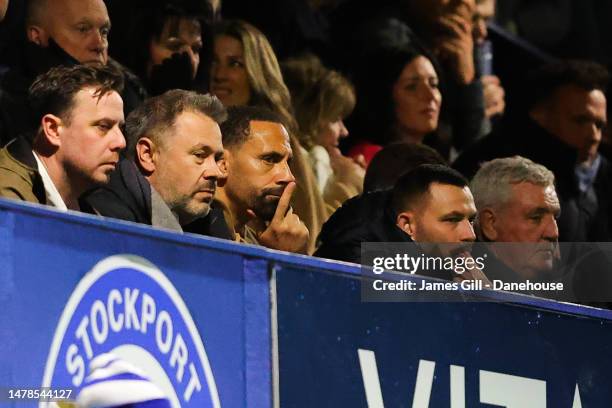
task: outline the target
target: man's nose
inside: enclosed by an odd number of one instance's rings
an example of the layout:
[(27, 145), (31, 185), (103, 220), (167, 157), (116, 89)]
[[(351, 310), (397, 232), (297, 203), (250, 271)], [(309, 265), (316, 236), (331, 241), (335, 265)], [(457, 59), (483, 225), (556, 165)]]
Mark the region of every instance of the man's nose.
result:
[(123, 150), (126, 146), (126, 140), (122, 132), (118, 127), (114, 133), (113, 143), (111, 146), (111, 150), (114, 151), (118, 151)]
[(589, 139), (587, 140), (594, 141), (601, 141), (602, 137), (602, 132), (601, 127), (599, 127), (596, 123), (592, 123), (589, 127)]
[(108, 45), (108, 41), (106, 36), (98, 30), (93, 30), (92, 39), (89, 47), (99, 53), (103, 52), (107, 49)]
[(559, 236), (559, 232), (557, 223), (555, 218), (551, 215), (547, 221), (544, 228), (542, 235), (543, 240), (554, 241), (558, 241)]
[(291, 170), (288, 162), (282, 162), (280, 163), (279, 164), (278, 173), (276, 182), (279, 184), (283, 184), (285, 185), (290, 183), (291, 182), (295, 182), (295, 178)]
[(459, 233), (460, 233), (459, 240), (459, 241), (464, 242), (474, 242), (476, 238), (472, 223), (468, 220), (466, 219), (461, 223)]
[(218, 161), (212, 154), (208, 159), (208, 163), (204, 171), (203, 176), (205, 179), (209, 179), (224, 180), (227, 178), (227, 172), (222, 167), (226, 163), (222, 161)]
[(192, 68), (192, 77), (195, 78), (199, 65), (199, 54), (192, 49), (193, 48), (188, 48), (186, 51), (189, 57)]

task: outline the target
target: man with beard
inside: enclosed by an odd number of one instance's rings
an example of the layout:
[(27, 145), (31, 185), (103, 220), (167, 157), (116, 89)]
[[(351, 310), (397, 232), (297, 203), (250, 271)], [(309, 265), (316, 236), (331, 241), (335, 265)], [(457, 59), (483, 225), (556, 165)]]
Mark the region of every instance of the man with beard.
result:
[(220, 101), (212, 96), (181, 90), (173, 90), (147, 100), (130, 114), (126, 120), (127, 158), (120, 163), (108, 186), (92, 193), (87, 199), (101, 215), (181, 231), (188, 227), (189, 231), (229, 239), (229, 233), (223, 233), (224, 226), (222, 214), (211, 209), (217, 182), (225, 176), (220, 167), (223, 157), (223, 147), (219, 123), (225, 119), (226, 112)]
[(290, 146), (289, 137), (280, 117), (266, 109), (242, 106), (229, 108), (228, 113), (228, 120), (222, 124), (223, 143), (226, 150), (225, 162), (227, 171), (227, 181), (221, 186), (218, 196), (219, 201), (225, 208), (226, 221), (239, 241), (256, 244), (275, 249), (306, 254), (309, 234), (307, 227), (291, 209), (290, 200), (296, 186), (295, 179), (288, 166), (293, 154)]
[[(368, 259), (362, 259), (361, 244), (365, 242), (380, 242), (408, 244), (402, 248), (417, 257), (423, 255), (441, 258), (471, 258), (470, 251), (475, 238), (472, 222), (476, 214), (476, 207), (466, 179), (454, 170), (446, 166), (437, 164), (423, 164), (411, 170), (399, 178), (392, 190), (368, 193), (348, 201), (327, 221), (319, 238), (320, 246), (314, 256), (349, 261), (367, 263)], [(482, 272), (474, 268), (462, 274), (455, 273), (439, 270), (421, 270), (416, 273), (452, 280), (473, 279), (489, 282)], [(394, 252), (396, 247), (389, 244), (389, 251)]]
[[(471, 258), (471, 247), (476, 238), (473, 227), (473, 221), (476, 215), (474, 200), (466, 179), (457, 172), (443, 165), (420, 165), (400, 178), (393, 189), (391, 205), (396, 216), (396, 225), (414, 241), (427, 256), (462, 258)], [(478, 279), (489, 282), (481, 271), (473, 267), (468, 273), (437, 276), (440, 271), (423, 271), (423, 274), (432, 274), (439, 277), (446, 277), (454, 280), (471, 279)]]

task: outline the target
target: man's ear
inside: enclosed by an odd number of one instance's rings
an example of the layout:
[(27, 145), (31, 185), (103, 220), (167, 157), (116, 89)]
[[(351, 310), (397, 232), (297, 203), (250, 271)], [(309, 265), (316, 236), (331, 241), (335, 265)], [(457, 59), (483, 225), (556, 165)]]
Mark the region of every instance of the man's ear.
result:
[(542, 127), (548, 129), (550, 121), (551, 113), (552, 108), (553, 110), (552, 102), (548, 100), (540, 102), (533, 106), (529, 112), (530, 118)]
[(27, 36), (29, 41), (34, 43), (42, 47), (48, 47), (49, 41), (49, 36), (45, 29), (39, 26), (35, 25), (29, 25), (27, 29)]
[(412, 238), (413, 238), (416, 229), (415, 214), (413, 211), (406, 211), (398, 214), (396, 218), (396, 224), (398, 227)]
[(57, 148), (61, 147), (61, 137), (62, 119), (52, 114), (46, 114), (41, 120), (41, 128), (42, 130), (41, 135), (47, 144)]
[(226, 184), (229, 174), (229, 167), (231, 158), (231, 154), (229, 149), (224, 149), (223, 158), (223, 159), (219, 164), (219, 169), (223, 172), (224, 176), (225, 177), (222, 177), (217, 180), (218, 186), (222, 187)]
[(141, 137), (136, 144), (135, 150), (136, 160), (140, 167), (145, 171), (145, 175), (150, 175), (154, 173), (156, 169), (156, 166), (159, 154), (158, 149), (154, 142), (150, 139), (146, 137)]
[(496, 241), (498, 237), (497, 226), (496, 224), (497, 218), (495, 213), (489, 208), (486, 208), (478, 213), (478, 223), (482, 234), (485, 239), (489, 241)]

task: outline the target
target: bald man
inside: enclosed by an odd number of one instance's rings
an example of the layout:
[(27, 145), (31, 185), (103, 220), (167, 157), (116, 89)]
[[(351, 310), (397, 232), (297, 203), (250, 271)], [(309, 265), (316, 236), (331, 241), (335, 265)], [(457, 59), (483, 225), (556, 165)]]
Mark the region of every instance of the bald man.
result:
[(60, 48), (73, 58), (80, 63), (99, 63), (106, 64), (108, 60), (108, 36), (111, 25), (109, 16), (103, 0), (34, 0), (29, 3), (26, 22), (26, 31), (28, 40), (42, 47), (49, 47), (51, 40), (55, 41)]
[(0, 100), (0, 146), (5, 144), (29, 128), (29, 116), (25, 99), (29, 87), (37, 76), (46, 72), (51, 68), (60, 65), (67, 66), (81, 64), (111, 64), (123, 73), (125, 86), (121, 96), (124, 102), (124, 116), (144, 99), (145, 94), (136, 77), (108, 57), (108, 36), (111, 26), (107, 9), (103, 0), (31, 0), (28, 4), (25, 22), (25, 28), (28, 41), (9, 72), (4, 77), (0, 86), (2, 93)]

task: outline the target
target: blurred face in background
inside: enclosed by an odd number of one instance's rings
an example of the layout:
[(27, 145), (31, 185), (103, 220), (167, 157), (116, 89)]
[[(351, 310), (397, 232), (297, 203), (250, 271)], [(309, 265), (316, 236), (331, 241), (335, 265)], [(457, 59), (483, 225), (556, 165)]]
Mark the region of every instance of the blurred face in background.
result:
[(439, 87), (439, 79), (431, 62), (425, 56), (419, 56), (406, 65), (392, 88), (392, 97), (394, 105), (396, 124), (402, 134), (408, 135), (412, 140), (420, 142), (425, 135), (437, 129), (442, 97)]
[(247, 72), (242, 43), (238, 40), (232, 37), (224, 35), (220, 35), (215, 38), (213, 62), (211, 68), (211, 93), (218, 97), (226, 107), (247, 105), (251, 98), (250, 85)]
[(35, 24), (28, 27), (28, 36), (29, 40), (43, 47), (48, 47), (50, 38), (54, 40), (65, 52), (82, 64), (91, 63), (99, 63), (106, 64), (108, 60), (108, 36), (110, 29), (110, 21), (106, 6), (102, 0), (56, 0), (48, 2), (47, 6), (41, 9), (37, 18), (40, 24)]
[(328, 151), (336, 150), (339, 154), (339, 147), (340, 139), (347, 137), (349, 133), (342, 119), (339, 119), (333, 122), (325, 122), (321, 127), (321, 129), (315, 139), (315, 143), (324, 147)]
[(549, 101), (536, 109), (536, 120), (548, 131), (566, 144), (577, 150), (580, 162), (593, 158), (597, 153), (602, 137), (603, 130), (607, 123), (606, 98), (602, 91), (595, 89), (590, 91), (575, 85), (565, 85), (558, 88), (556, 92), (551, 96)]
[(153, 38), (150, 44), (150, 60), (147, 67), (147, 73), (149, 76), (153, 65), (160, 65), (166, 59), (171, 58), (173, 54), (178, 54), (187, 53), (192, 67), (192, 79), (196, 76), (200, 62), (200, 55), (203, 45), (201, 31), (201, 25), (197, 19), (182, 18), (178, 19), (167, 19), (159, 39)]
[(4, 18), (5, 17), (8, 6), (8, 0), (0, 0), (0, 20), (1, 22)]
[(475, 8), (475, 0), (404, 0), (406, 7), (406, 12), (415, 17), (415, 20), (422, 22), (431, 34), (437, 34), (441, 35), (445, 34), (439, 30), (439, 23), (441, 18), (452, 16), (459, 16), (471, 22)]
[(475, 44), (482, 44), (486, 39), (488, 35), (487, 24), (495, 16), (495, 0), (476, 0), (475, 11), (473, 17), (473, 36)]

